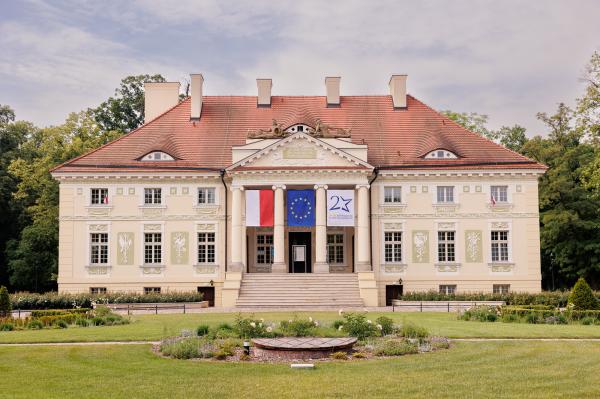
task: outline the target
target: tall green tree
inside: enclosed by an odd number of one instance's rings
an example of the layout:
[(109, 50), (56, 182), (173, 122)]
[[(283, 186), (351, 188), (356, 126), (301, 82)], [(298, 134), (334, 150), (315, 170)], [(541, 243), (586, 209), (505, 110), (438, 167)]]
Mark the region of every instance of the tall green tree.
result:
[(523, 126), (515, 125), (511, 127), (503, 126), (498, 130), (494, 132), (494, 135), (499, 142), (501, 144), (505, 147), (516, 152), (521, 152), (528, 139), (526, 135), (526, 130)]
[(144, 83), (149, 82), (165, 82), (164, 78), (161, 74), (151, 75), (146, 74), (144, 75), (128, 76), (122, 80), (119, 87), (115, 90), (115, 94), (102, 103), (97, 107), (91, 110), (94, 118), (102, 130), (107, 131), (115, 131), (128, 132), (140, 126), (144, 120)]
[(483, 114), (479, 114), (475, 112), (465, 113), (456, 112), (449, 110), (444, 110), (440, 112), (445, 115), (452, 120), (469, 130), (477, 133), (489, 139), (494, 140), (497, 138), (494, 132), (488, 129), (487, 124), (488, 120), (488, 116)]
[(115, 131), (104, 131), (98, 125), (90, 112), (72, 113), (62, 125), (37, 130), (23, 146), (23, 152), (34, 155), (29, 158), (19, 158), (12, 161), (9, 167), (10, 174), (19, 181), (13, 195), (15, 200), (26, 204), (26, 211), (32, 222), (24, 228), (18, 238), (9, 242), (7, 250), (11, 286), (15, 289), (42, 292), (56, 287), (58, 236), (58, 184), (48, 172), (57, 165), (117, 138), (122, 133)]
[(600, 144), (600, 54), (597, 50), (593, 54), (586, 68), (583, 80), (586, 84), (584, 94), (581, 98), (577, 100), (577, 107), (578, 123), (586, 132), (587, 136), (593, 140), (596, 144)]

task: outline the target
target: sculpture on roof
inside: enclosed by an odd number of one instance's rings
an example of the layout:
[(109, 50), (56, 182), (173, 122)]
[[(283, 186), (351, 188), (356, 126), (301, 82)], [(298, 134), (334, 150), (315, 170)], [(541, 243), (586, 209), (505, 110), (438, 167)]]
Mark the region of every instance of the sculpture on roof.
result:
[(283, 125), (278, 123), (275, 118), (272, 121), (272, 126), (268, 129), (263, 129), (249, 130), (247, 136), (250, 139), (264, 139), (281, 138), (285, 136), (285, 133), (283, 129)]
[(339, 128), (332, 127), (324, 123), (320, 119), (316, 119), (316, 124), (314, 128), (309, 129), (308, 134), (314, 137), (319, 138), (349, 138), (351, 135), (351, 129), (347, 129)]

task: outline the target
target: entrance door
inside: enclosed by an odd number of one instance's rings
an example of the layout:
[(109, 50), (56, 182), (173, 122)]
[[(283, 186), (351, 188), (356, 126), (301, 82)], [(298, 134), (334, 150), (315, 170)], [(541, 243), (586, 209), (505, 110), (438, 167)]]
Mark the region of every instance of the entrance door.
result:
[(289, 273), (312, 273), (311, 246), (311, 232), (289, 232), (289, 252), (288, 256), (289, 262)]
[(386, 306), (392, 306), (392, 300), (398, 299), (402, 296), (403, 292), (403, 286), (401, 285), (386, 285)]

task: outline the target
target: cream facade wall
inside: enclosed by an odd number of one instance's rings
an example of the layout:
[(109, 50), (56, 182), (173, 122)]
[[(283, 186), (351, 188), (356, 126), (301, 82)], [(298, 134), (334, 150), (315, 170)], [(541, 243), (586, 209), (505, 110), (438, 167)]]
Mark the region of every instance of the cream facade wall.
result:
[[(214, 285), (215, 289), (215, 304), (220, 305), (220, 293), (225, 273), (224, 269), (226, 228), (224, 202), (225, 192), (219, 174), (200, 176), (174, 176), (158, 179), (151, 176), (99, 176), (83, 178), (79, 176), (61, 177), (60, 182), (59, 270), (58, 283), (60, 292), (88, 292), (91, 287), (104, 287), (111, 291), (130, 291), (143, 292), (144, 287), (161, 287), (161, 291), (195, 291), (197, 287)], [(108, 263), (104, 265), (90, 265), (90, 237), (91, 233), (108, 233)], [(157, 265), (144, 265), (144, 233), (162, 233), (162, 262)], [(214, 263), (198, 264), (197, 236), (199, 232), (215, 233), (216, 252)], [(144, 188), (162, 188), (162, 205), (144, 205)], [(198, 189), (202, 188), (215, 188), (216, 200), (214, 205), (198, 205)], [(108, 204), (91, 205), (90, 195), (92, 188), (108, 188)]]
[[(385, 302), (385, 286), (397, 284), (401, 278), (404, 292), (433, 290), (438, 291), (440, 285), (456, 285), (456, 292), (492, 292), (493, 284), (508, 284), (511, 291), (539, 292), (541, 288), (537, 173), (505, 172), (438, 172), (404, 174), (385, 171), (372, 185), (372, 201), (373, 267), (378, 283), (380, 304)], [(402, 262), (386, 264), (383, 251), (385, 231), (402, 231)], [(456, 258), (455, 262), (440, 262), (437, 258), (437, 231), (455, 231)], [(509, 261), (505, 262), (493, 262), (491, 256), (491, 230), (508, 230)], [(454, 186), (454, 204), (437, 204), (437, 186)], [(497, 203), (492, 206), (490, 189), (492, 185), (507, 186), (508, 198), (507, 204)], [(402, 204), (385, 204), (383, 197), (384, 187), (401, 187)], [(469, 235), (474, 235), (478, 240), (477, 244), (469, 246)], [(421, 246), (424, 235), (428, 241)]]

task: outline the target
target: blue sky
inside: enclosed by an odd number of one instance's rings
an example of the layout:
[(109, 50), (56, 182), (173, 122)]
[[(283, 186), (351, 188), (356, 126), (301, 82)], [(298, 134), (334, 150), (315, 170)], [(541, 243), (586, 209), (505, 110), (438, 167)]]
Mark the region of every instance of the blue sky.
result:
[(161, 73), (170, 80), (185, 80), (190, 73), (204, 73), (206, 94), (255, 95), (257, 77), (273, 78), (273, 95), (324, 94), (324, 76), (342, 76), (341, 94), (388, 94), (387, 84), (391, 73), (408, 73), (408, 92), (435, 108), (488, 114), (492, 128), (516, 123), (527, 127), (529, 134), (544, 134), (545, 129), (534, 117), (538, 111), (552, 112), (561, 100), (572, 105), (583, 89), (582, 77), (585, 65), (594, 50), (600, 50), (600, 2), (592, 0), (524, 1), (285, 1), (142, 1), (0, 0), (0, 104), (7, 104), (15, 109), (19, 119), (30, 120), (42, 126), (61, 123), (70, 112), (94, 106), (111, 95), (123, 76), (144, 73)]

